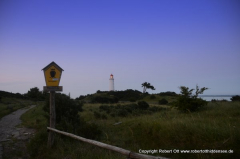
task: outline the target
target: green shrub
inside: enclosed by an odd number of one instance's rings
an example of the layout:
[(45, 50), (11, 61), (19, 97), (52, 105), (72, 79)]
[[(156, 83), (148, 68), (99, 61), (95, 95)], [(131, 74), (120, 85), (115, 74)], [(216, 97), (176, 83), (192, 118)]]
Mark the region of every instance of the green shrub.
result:
[(168, 92), (161, 92), (160, 91), (159, 96), (176, 96), (178, 95), (174, 92), (166, 91)]
[(207, 105), (207, 101), (197, 98), (187, 98), (183, 96), (182, 96), (178, 98), (176, 103), (175, 104), (176, 107), (180, 110), (185, 112), (189, 111), (193, 112), (191, 111), (196, 111), (200, 108), (205, 105)]
[(192, 92), (194, 89), (189, 90), (189, 88), (184, 86), (181, 86), (180, 88), (181, 90), (181, 94), (178, 98), (174, 105), (178, 109), (184, 112), (193, 111), (197, 111), (197, 110), (205, 105), (207, 105), (207, 101), (204, 100), (200, 98), (198, 98), (198, 94), (202, 94), (204, 91), (208, 89), (209, 88), (202, 87), (204, 88), (199, 89), (197, 85), (196, 87), (196, 91), (195, 95), (192, 95)]
[[(47, 93), (45, 92), (42, 93), (39, 89), (40, 88), (35, 87), (34, 88), (30, 88), (30, 89), (26, 94), (26, 96), (30, 99), (34, 101), (44, 101), (47, 96)], [(15, 94), (19, 97), (21, 97), (21, 94), (17, 93), (19, 94)]]
[(126, 110), (130, 113), (132, 113), (133, 110), (138, 109), (138, 105), (136, 104), (129, 104), (121, 106), (121, 108)]
[(149, 104), (147, 102), (143, 101), (139, 101), (138, 104), (138, 108), (141, 109), (145, 110), (149, 108)]
[(159, 105), (163, 105), (168, 104), (168, 101), (164, 98), (160, 100), (159, 100), (158, 104), (159, 102)]
[(122, 101), (126, 101), (135, 102), (135, 101), (140, 99), (142, 94), (141, 92), (137, 90), (128, 89), (124, 91), (109, 91), (105, 92), (109, 95), (112, 95), (116, 97), (120, 100)]

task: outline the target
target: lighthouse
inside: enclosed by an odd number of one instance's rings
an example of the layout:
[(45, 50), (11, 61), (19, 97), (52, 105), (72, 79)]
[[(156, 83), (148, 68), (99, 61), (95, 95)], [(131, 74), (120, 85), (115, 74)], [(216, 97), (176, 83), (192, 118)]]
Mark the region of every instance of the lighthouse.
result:
[(109, 84), (109, 91), (114, 91), (114, 79), (112, 74), (110, 75)]

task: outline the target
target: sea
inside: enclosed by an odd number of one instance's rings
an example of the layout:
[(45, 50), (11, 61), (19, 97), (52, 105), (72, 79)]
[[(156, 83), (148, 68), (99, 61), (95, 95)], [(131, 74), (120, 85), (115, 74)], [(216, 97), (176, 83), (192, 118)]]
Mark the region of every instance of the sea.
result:
[(203, 100), (210, 101), (213, 99), (218, 100), (224, 100), (231, 101), (231, 97), (236, 95), (199, 95), (199, 98), (202, 98)]

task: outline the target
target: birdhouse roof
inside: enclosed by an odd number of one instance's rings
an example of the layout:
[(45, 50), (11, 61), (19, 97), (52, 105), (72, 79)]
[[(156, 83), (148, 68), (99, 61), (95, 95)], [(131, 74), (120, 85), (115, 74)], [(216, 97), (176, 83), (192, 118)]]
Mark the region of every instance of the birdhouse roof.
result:
[(53, 61), (51, 63), (42, 69), (43, 70), (45, 71), (46, 70), (53, 65), (55, 65), (57, 68), (58, 69), (61, 71), (65, 71)]

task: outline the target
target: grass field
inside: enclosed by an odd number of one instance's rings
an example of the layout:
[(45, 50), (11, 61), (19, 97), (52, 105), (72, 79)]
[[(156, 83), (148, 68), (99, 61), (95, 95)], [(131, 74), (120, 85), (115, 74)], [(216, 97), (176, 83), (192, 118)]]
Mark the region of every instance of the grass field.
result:
[[(155, 113), (138, 115), (138, 116), (131, 115), (126, 117), (114, 117), (104, 112), (99, 113), (105, 113), (105, 118), (96, 118), (93, 112), (100, 112), (99, 108), (100, 104), (85, 104), (83, 107), (84, 111), (79, 113), (84, 120), (90, 123), (94, 123), (98, 125), (102, 131), (102, 134), (99, 141), (133, 151), (138, 153), (140, 149), (145, 150), (163, 149), (168, 150), (225, 150), (232, 150), (234, 153), (192, 153), (188, 154), (180, 153), (156, 153), (152, 155), (163, 156), (171, 158), (228, 158), (239, 158), (240, 154), (240, 129), (239, 125), (240, 121), (240, 102), (209, 102), (207, 106), (198, 112), (190, 113), (182, 113), (168, 106), (157, 106), (167, 108)], [(90, 159), (94, 158), (98, 159), (113, 158), (126, 158), (126, 157), (85, 143), (64, 137), (60, 135), (56, 135), (55, 146), (51, 149), (47, 149), (47, 133), (46, 129), (47, 123), (42, 110), (42, 104), (37, 104), (39, 105), (22, 116), (23, 124), (29, 127), (33, 127), (38, 129), (38, 132), (29, 145), (28, 145), (30, 153), (33, 158), (72, 158), (70, 159), (81, 158)], [(120, 124), (113, 125), (118, 122)]]

